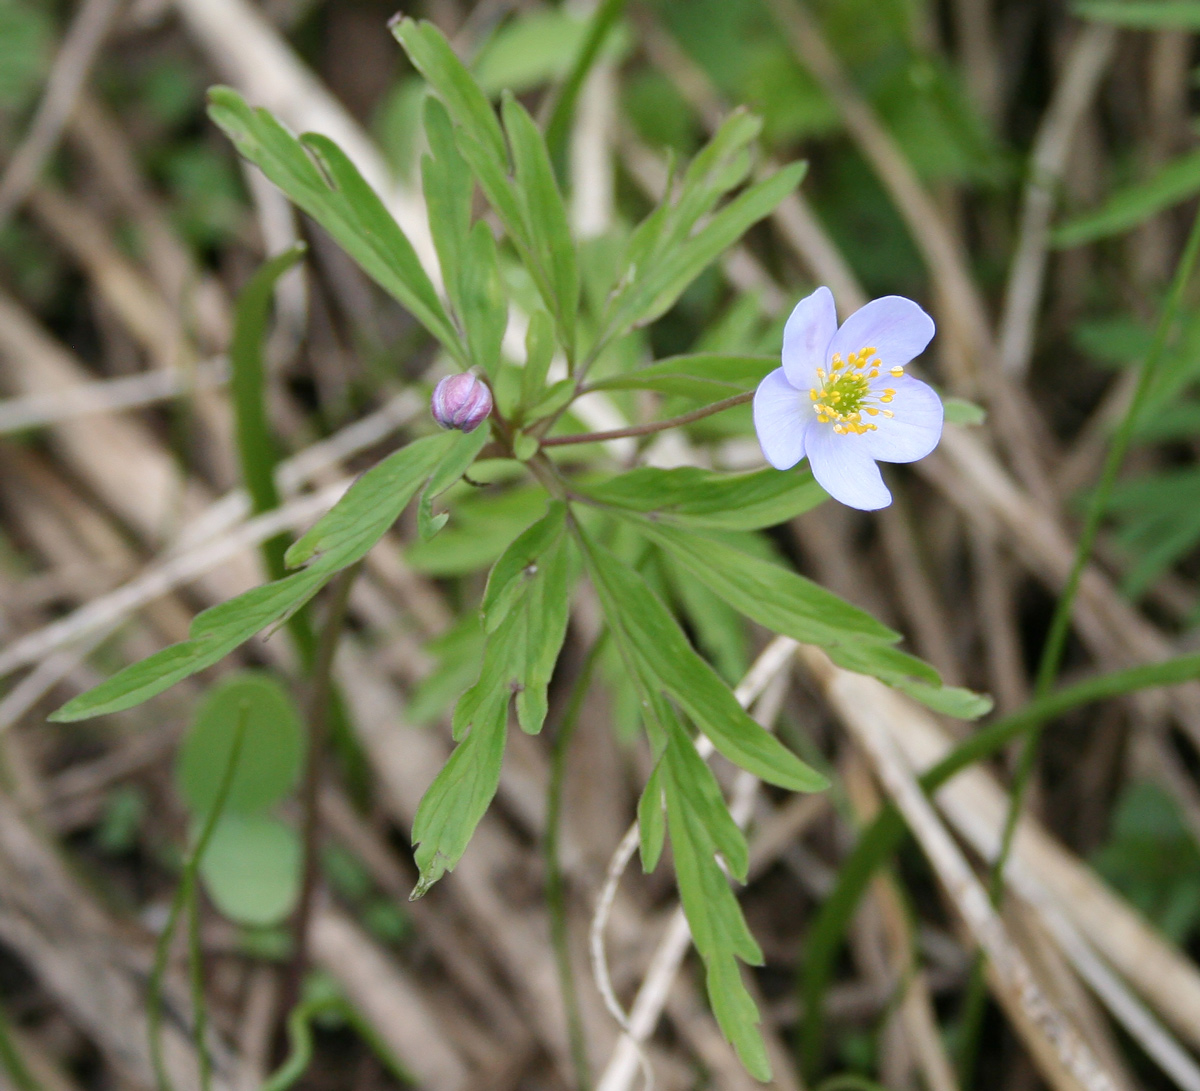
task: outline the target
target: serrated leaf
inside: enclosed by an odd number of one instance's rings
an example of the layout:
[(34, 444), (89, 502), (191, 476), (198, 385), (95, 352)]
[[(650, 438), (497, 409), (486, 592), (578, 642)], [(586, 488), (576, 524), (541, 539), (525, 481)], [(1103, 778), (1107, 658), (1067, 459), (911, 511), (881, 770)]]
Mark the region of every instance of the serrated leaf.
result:
[(502, 114), (513, 157), (515, 178), (524, 213), (524, 221), (531, 247), (537, 258), (550, 294), (547, 302), (556, 317), (562, 342), (570, 356), (573, 350), (576, 312), (578, 308), (580, 286), (575, 249), (565, 208), (542, 135), (524, 107), (509, 92), (503, 99)]
[(707, 538), (672, 526), (639, 518), (637, 524), (642, 534), (666, 550), (717, 595), (761, 625), (802, 642), (821, 645), (839, 666), (878, 678), (940, 712), (971, 720), (991, 709), (991, 698), (965, 689), (942, 686), (936, 670), (919, 659), (892, 646), (900, 635), (820, 586), (787, 569), (755, 557), (715, 539)]
[(102, 684), (70, 701), (51, 716), (52, 721), (67, 722), (131, 708), (189, 676), (212, 665), (262, 629), (287, 618), (307, 603), (334, 574), (361, 558), (389, 528), (453, 442), (452, 434), (442, 433), (408, 444), (365, 473), (312, 529), (288, 551), (285, 560), (292, 565), (308, 564), (303, 570), (251, 590), (199, 614), (191, 625), (189, 639), (164, 649), (120, 671)]
[(631, 667), (651, 687), (670, 696), (725, 757), (764, 780), (797, 791), (820, 791), (829, 783), (750, 718), (709, 665), (695, 651), (669, 611), (639, 573), (581, 534), (586, 564), (612, 633)]
[(829, 646), (847, 642), (895, 643), (901, 636), (866, 613), (817, 584), (781, 566), (756, 558), (720, 541), (658, 522), (639, 518), (635, 521), (639, 531), (666, 551), (713, 592), (746, 615), (771, 630), (803, 642)]
[[(620, 336), (632, 327), (648, 324), (671, 308), (690, 283), (726, 249), (740, 239), (751, 226), (771, 213), (777, 205), (797, 187), (807, 168), (806, 163), (795, 163), (783, 168), (771, 176), (749, 188), (729, 202), (702, 227), (687, 237), (667, 247), (659, 260), (649, 262), (650, 268), (633, 278), (627, 289), (617, 294), (605, 324), (612, 336)], [(670, 231), (664, 231), (664, 238), (671, 239)], [(660, 239), (655, 248), (663, 246)]]
[(529, 527), (507, 547), (490, 572), (480, 610), (488, 634), (495, 631), (526, 586), (522, 579), (531, 565), (536, 566), (538, 558), (548, 550), (564, 531), (566, 507), (560, 502), (552, 502), (543, 517)]
[(421, 897), (448, 871), (455, 867), (465, 851), (476, 826), (485, 813), (497, 789), (504, 751), (508, 701), (492, 702), (484, 714), (476, 718), (469, 734), (458, 745), (421, 800), (413, 822), (412, 835), (419, 880), (410, 897), (414, 899)]
[(717, 400), (754, 389), (766, 375), (780, 366), (779, 356), (735, 355), (704, 353), (666, 358), (654, 364), (611, 376), (591, 384), (589, 389), (610, 390), (642, 389), (703, 400)]
[(495, 565), (485, 599), (488, 636), (478, 680), (461, 697), (454, 711), (454, 737), (461, 742), (420, 803), (412, 831), (420, 879), (412, 897), (419, 897), (447, 871), (455, 867), (497, 789), (510, 701), (514, 703), (520, 727), (535, 734), (543, 725), (547, 709), (546, 690), (565, 635), (569, 609), (569, 558), (562, 503), (554, 502), (545, 517), (518, 538)]
[(479, 683), (466, 695), (455, 713), (456, 732), (465, 726), (464, 717), (473, 700), (485, 701), (488, 694), (514, 695), (519, 724), (527, 733), (537, 733), (542, 728), (547, 710), (546, 691), (565, 636), (570, 604), (568, 543), (565, 533), (565, 505), (557, 501), (552, 502), (545, 517), (514, 541), (496, 563), (485, 594), (483, 614), (489, 638)]
[(657, 521), (697, 529), (753, 530), (780, 524), (824, 502), (828, 497), (806, 469), (783, 473), (771, 469), (734, 473), (715, 472), (695, 467), (664, 468), (643, 467), (597, 482), (578, 482), (574, 487), (598, 503), (649, 514)]
[(453, 446), (460, 433), (442, 432), (416, 440), (388, 456), (361, 476), (331, 510), (288, 550), (285, 559), (290, 568), (308, 564), (310, 569), (336, 570), (356, 562), (387, 532), (424, 481)]
[[(461, 344), (437, 294), (407, 237), (343, 152), (329, 138), (309, 133), (298, 141), (267, 110), (250, 108), (238, 93), (227, 87), (214, 87), (209, 92), (209, 116), (228, 135), (242, 155), (260, 168), (292, 201), (321, 224), (372, 279), (407, 308), (453, 356), (466, 365)], [(309, 152), (318, 157), (322, 170), (313, 162)]]
[(203, 612), (193, 620), (190, 639), (171, 646), (125, 668), (101, 684), (73, 699), (48, 717), (54, 722), (70, 722), (134, 707), (178, 682), (214, 664), (253, 635), (303, 606), (329, 578), (329, 574), (317, 571), (304, 571), (256, 588)]
[(463, 65), (442, 33), (431, 23), (406, 17), (392, 24), (391, 29), (413, 64), (441, 98), (456, 124), (466, 130), (495, 163), (507, 167), (507, 151), (502, 130), (490, 103), (469, 72)]
[(479, 453), (490, 438), (490, 428), (478, 427), (469, 433), (450, 433), (457, 438), (434, 469), (421, 495), (418, 506), (418, 528), (421, 539), (428, 541), (448, 522), (448, 515), (443, 513), (435, 518), (432, 513), (433, 500), (457, 482), (475, 461)]
[(668, 725), (668, 740), (662, 763), (668, 825), (681, 900), (696, 949), (705, 963), (708, 993), (720, 1027), (750, 1073), (763, 1082), (770, 1079), (770, 1068), (758, 1029), (759, 1013), (741, 978), (737, 959), (756, 965), (762, 962), (761, 951), (750, 933), (727, 878), (717, 862), (715, 853), (744, 859), (746, 841), (729, 814), (711, 772), (677, 723)]
[(627, 308), (627, 316), (616, 323), (618, 329), (625, 329), (626, 323), (644, 325), (659, 317), (672, 307), (684, 290), (721, 254), (736, 242), (756, 223), (770, 214), (781, 201), (795, 191), (807, 170), (807, 163), (795, 163), (785, 167), (740, 194), (726, 205), (703, 227), (670, 253), (660, 268), (632, 293)]

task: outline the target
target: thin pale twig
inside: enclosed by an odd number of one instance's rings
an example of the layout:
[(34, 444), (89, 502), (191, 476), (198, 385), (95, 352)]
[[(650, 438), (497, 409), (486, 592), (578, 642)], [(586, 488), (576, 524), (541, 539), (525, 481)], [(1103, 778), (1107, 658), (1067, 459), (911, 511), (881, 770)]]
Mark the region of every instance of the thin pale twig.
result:
[(0, 227), (5, 224), (33, 187), (57, 145), (119, 8), (121, 0), (84, 0), (65, 37), (53, 64), (43, 96), (24, 140), (10, 161), (0, 183)]

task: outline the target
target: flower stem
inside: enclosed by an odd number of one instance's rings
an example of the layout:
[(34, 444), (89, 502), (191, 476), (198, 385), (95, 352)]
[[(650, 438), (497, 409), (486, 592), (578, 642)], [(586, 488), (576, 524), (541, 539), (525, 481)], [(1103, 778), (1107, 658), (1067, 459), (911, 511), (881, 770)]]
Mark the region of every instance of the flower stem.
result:
[(665, 420), (608, 431), (560, 436), (542, 440), (541, 447), (561, 446), (590, 443), (651, 434), (688, 424), (750, 401), (754, 395), (754, 391), (748, 391), (730, 397), (702, 408)]

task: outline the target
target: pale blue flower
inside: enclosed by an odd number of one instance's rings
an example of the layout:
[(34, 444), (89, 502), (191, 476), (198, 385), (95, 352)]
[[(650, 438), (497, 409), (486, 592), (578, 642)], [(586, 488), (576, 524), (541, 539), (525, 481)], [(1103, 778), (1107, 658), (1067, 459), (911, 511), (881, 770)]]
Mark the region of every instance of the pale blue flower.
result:
[(933, 320), (914, 302), (901, 296), (887, 296), (868, 303), (838, 327), (833, 295), (825, 286), (796, 304), (783, 332), (782, 367), (770, 373), (757, 388), (753, 405), (754, 425), (765, 459), (777, 469), (787, 470), (807, 456), (816, 482), (841, 503), (866, 511), (886, 507), (892, 500), (876, 462), (911, 463), (929, 454), (939, 442), (943, 425), (943, 404), (930, 386), (904, 373), (905, 366), (925, 349), (935, 332)]

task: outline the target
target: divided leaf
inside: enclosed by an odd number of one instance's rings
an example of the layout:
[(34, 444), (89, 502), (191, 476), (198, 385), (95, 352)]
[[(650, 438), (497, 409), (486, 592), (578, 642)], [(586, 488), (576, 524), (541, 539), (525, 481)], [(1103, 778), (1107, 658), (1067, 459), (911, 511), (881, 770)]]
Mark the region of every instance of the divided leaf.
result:
[(591, 389), (608, 390), (642, 389), (703, 400), (718, 400), (755, 389), (765, 376), (779, 367), (779, 356), (737, 355), (703, 353), (666, 358), (654, 364), (614, 375), (591, 384)]
[(253, 163), (295, 203), (321, 225), (380, 286), (405, 306), (442, 344), (453, 357), (466, 365), (457, 335), (432, 284), (407, 237), (378, 197), (344, 153), (326, 137), (310, 133), (298, 140), (265, 109), (251, 109), (238, 93), (227, 87), (213, 87), (209, 93), (209, 116), (232, 140), (240, 153)]
[(442, 33), (431, 23), (405, 17), (392, 24), (391, 29), (413, 64), (441, 98), (456, 124), (462, 127), (496, 164), (506, 170), (508, 160), (504, 137), (492, 106), (470, 73), (458, 58)]
[(421, 495), (418, 506), (418, 527), (421, 540), (429, 540), (445, 525), (449, 517), (448, 513), (442, 513), (435, 517), (432, 513), (433, 500), (456, 483), (471, 466), (490, 437), (490, 429), (481, 426), (468, 433), (450, 433), (458, 438), (433, 471)]
[(650, 692), (668, 695), (727, 758), (765, 781), (796, 791), (821, 791), (829, 783), (750, 718), (712, 668), (696, 652), (670, 612), (638, 572), (580, 534), (585, 560), (608, 624), (627, 662)]
[(420, 877), (412, 897), (420, 897), (444, 874), (456, 866), (495, 793), (502, 761), (510, 700), (514, 702), (520, 728), (534, 734), (542, 728), (547, 709), (546, 690), (565, 635), (569, 609), (569, 543), (565, 534), (564, 505), (554, 502), (546, 516), (514, 541), (496, 564), (490, 577), (483, 612), (488, 636), (478, 681), (462, 695), (454, 711), (454, 737), (461, 741), (422, 799), (412, 829)]
[(707, 528), (725, 530), (754, 530), (777, 525), (813, 508), (829, 498), (805, 469), (782, 474), (772, 469), (732, 473), (711, 471), (696, 467), (659, 468), (643, 466), (599, 482), (576, 483), (575, 487), (595, 502), (646, 514), (656, 522), (688, 528)]
[(524, 107), (507, 93), (502, 106), (504, 123), (512, 150), (517, 191), (522, 204), (527, 235), (545, 284), (544, 296), (548, 294), (547, 302), (556, 316), (563, 343), (570, 354), (574, 341), (575, 318), (579, 301), (580, 285), (575, 251), (565, 207), (542, 135)]
[(189, 639), (166, 648), (130, 666), (58, 709), (50, 718), (57, 722), (68, 722), (126, 709), (141, 703), (187, 677), (208, 668), (259, 631), (292, 615), (314, 596), (336, 573), (361, 558), (386, 532), (453, 443), (455, 434), (441, 433), (414, 442), (393, 453), (359, 478), (336, 504), (306, 535), (292, 546), (285, 558), (291, 567), (309, 563), (303, 570), (253, 589), (200, 613), (191, 623)]
[(936, 670), (921, 660), (894, 647), (900, 635), (826, 589), (785, 568), (757, 558), (723, 542), (674, 527), (666, 521), (627, 516), (647, 538), (659, 545), (714, 593), (754, 621), (778, 633), (825, 648), (831, 659), (846, 669), (873, 676), (938, 711), (964, 719), (974, 719), (990, 710), (992, 699), (963, 688), (943, 686)]
[(660, 768), (678, 887), (694, 944), (705, 964), (708, 993), (720, 1027), (749, 1072), (763, 1082), (771, 1078), (764, 1042), (757, 1028), (761, 1017), (742, 980), (738, 960), (754, 965), (762, 964), (762, 953), (748, 929), (736, 897), (716, 857), (719, 853), (733, 874), (744, 881), (749, 859), (745, 839), (730, 815), (711, 769), (700, 757), (677, 721), (667, 724), (667, 743)]
[(308, 564), (310, 570), (333, 572), (352, 564), (366, 554), (392, 525), (424, 481), (461, 437), (459, 433), (441, 432), (415, 441), (392, 453), (362, 475), (332, 509), (288, 550), (285, 559), (290, 568)]

